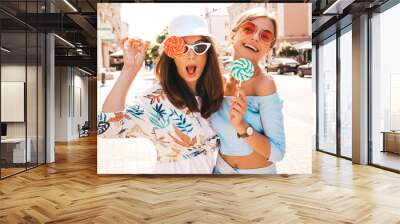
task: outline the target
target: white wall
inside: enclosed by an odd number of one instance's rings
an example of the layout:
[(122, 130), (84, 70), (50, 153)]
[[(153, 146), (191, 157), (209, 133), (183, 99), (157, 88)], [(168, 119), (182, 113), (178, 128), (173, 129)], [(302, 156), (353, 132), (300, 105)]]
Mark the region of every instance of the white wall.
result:
[[(25, 86), (25, 82), (8, 82), (2, 81), (0, 89), (1, 89), (1, 122), (24, 122), (24, 118)], [(36, 109), (36, 104), (35, 107)]]
[[(1, 82), (24, 82), (26, 85), (26, 100), (24, 100), (23, 105), (20, 112), (21, 112), (27, 116), (25, 121), (19, 122), (6, 122), (7, 126), (7, 137), (12, 138), (25, 138), (25, 134), (29, 140), (32, 158), (32, 162), (36, 162), (36, 158), (39, 158), (39, 163), (44, 163), (44, 152), (45, 148), (44, 135), (45, 134), (44, 127), (45, 123), (44, 118), (44, 85), (43, 81), (44, 75), (41, 66), (35, 66), (15, 63), (13, 64), (3, 64), (1, 67)], [(9, 113), (13, 113), (13, 108), (7, 107), (2, 107), (1, 110)], [(24, 94), (24, 90), (20, 90), (20, 94)], [(38, 152), (40, 156), (36, 156)], [(3, 95), (2, 97), (8, 97)]]
[[(25, 82), (26, 68), (24, 63), (24, 65), (12, 64), (1, 65), (1, 81), (12, 81)], [(7, 122), (7, 136), (10, 137), (25, 137), (25, 123), (23, 122)], [(8, 108), (1, 108), (1, 110), (5, 110)]]
[[(55, 141), (68, 141), (79, 138), (78, 128), (78, 124), (83, 125), (88, 119), (88, 78), (83, 76), (81, 72), (75, 68), (69, 67), (56, 67), (55, 100), (55, 124), (56, 130), (55, 137)], [(79, 106), (81, 106), (81, 112), (80, 114)]]
[(67, 117), (69, 116), (68, 109), (68, 102), (69, 98), (68, 94), (69, 78), (68, 67), (56, 67), (55, 70), (55, 141), (68, 141), (68, 132)]
[[(11, 64), (7, 65), (7, 64), (1, 66), (1, 81), (4, 82), (25, 82), (26, 69), (25, 65)], [(12, 122), (8, 123), (7, 121), (8, 125), (8, 135), (11, 136), (17, 137), (21, 137), (25, 136), (25, 132), (24, 127), (25, 127), (24, 122)], [(1, 108), (2, 111), (8, 109), (6, 108)], [(3, 95), (2, 98), (4, 97)]]
[[(88, 79), (89, 78), (78, 75), (82, 73), (77, 74), (75, 69), (74, 82), (75, 91), (73, 92), (74, 96), (71, 97), (74, 99), (74, 106), (73, 110), (75, 110), (75, 114), (72, 110), (72, 114), (71, 127), (72, 127), (71, 134), (73, 138), (77, 138), (79, 137), (78, 128), (77, 129), (78, 124), (83, 125), (85, 121), (88, 121)], [(80, 114), (79, 107), (81, 107), (81, 112)], [(78, 90), (80, 90), (80, 93), (78, 93)], [(79, 99), (82, 102), (78, 102)]]

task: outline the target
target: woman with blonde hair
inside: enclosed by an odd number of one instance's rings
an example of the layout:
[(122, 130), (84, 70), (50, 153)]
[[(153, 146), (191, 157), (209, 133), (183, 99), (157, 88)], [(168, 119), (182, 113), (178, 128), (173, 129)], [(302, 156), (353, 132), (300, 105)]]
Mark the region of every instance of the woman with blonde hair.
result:
[(233, 60), (245, 58), (251, 61), (255, 68), (253, 78), (243, 83), (239, 87), (238, 82), (230, 76), (225, 77), (225, 97), (220, 110), (213, 114), (211, 119), (213, 127), (221, 139), (221, 146), (214, 173), (229, 174), (240, 174), (244, 173), (255, 174), (272, 174), (277, 173), (275, 163), (281, 160), (285, 153), (285, 135), (283, 123), (282, 102), (276, 88), (274, 81), (271, 76), (266, 73), (264, 65), (267, 56), (273, 48), (277, 38), (277, 23), (275, 19), (266, 13), (264, 9), (253, 9), (243, 13), (235, 23), (230, 34), (230, 38), (233, 48)]

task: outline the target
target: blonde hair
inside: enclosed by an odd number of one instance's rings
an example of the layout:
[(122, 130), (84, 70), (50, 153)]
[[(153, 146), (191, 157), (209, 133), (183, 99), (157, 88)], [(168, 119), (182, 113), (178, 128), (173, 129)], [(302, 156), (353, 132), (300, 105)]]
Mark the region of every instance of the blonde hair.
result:
[(255, 8), (246, 11), (242, 13), (236, 21), (232, 29), (233, 32), (237, 32), (242, 24), (247, 21), (251, 21), (256, 19), (259, 18), (265, 18), (269, 19), (272, 23), (274, 27), (274, 39), (272, 43), (271, 44), (271, 49), (275, 44), (277, 39), (277, 35), (278, 29), (277, 22), (275, 16), (272, 15), (266, 12), (266, 10), (262, 8)]

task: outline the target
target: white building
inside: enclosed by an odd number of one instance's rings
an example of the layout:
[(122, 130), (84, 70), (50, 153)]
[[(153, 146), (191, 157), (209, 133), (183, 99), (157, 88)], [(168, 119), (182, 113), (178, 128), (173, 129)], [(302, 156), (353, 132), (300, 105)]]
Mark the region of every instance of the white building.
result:
[(124, 37), (129, 36), (129, 24), (125, 21), (121, 21), (121, 37)]
[[(128, 28), (126, 23), (121, 22), (121, 17), (120, 13), (121, 9), (121, 5), (118, 3), (105, 3), (99, 5), (97, 9), (97, 47), (98, 51), (97, 62), (97, 70), (98, 74), (105, 72), (110, 70), (110, 51), (112, 52), (116, 50), (117, 44), (122, 35), (127, 35)], [(98, 79), (102, 78), (99, 75)]]
[(208, 24), (210, 33), (215, 36), (216, 41), (220, 48), (220, 53), (225, 54), (227, 50), (227, 48), (229, 44), (229, 40), (230, 22), (228, 13), (226, 9), (227, 8), (217, 8), (219, 9), (211, 8), (213, 9), (206, 8), (204, 17)]

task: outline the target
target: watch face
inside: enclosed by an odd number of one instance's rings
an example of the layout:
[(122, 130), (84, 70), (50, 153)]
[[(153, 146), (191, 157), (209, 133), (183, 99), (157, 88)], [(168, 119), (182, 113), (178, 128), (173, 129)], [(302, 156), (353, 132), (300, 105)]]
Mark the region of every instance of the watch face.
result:
[(253, 133), (253, 128), (252, 127), (248, 127), (246, 131), (247, 135), (252, 135)]

